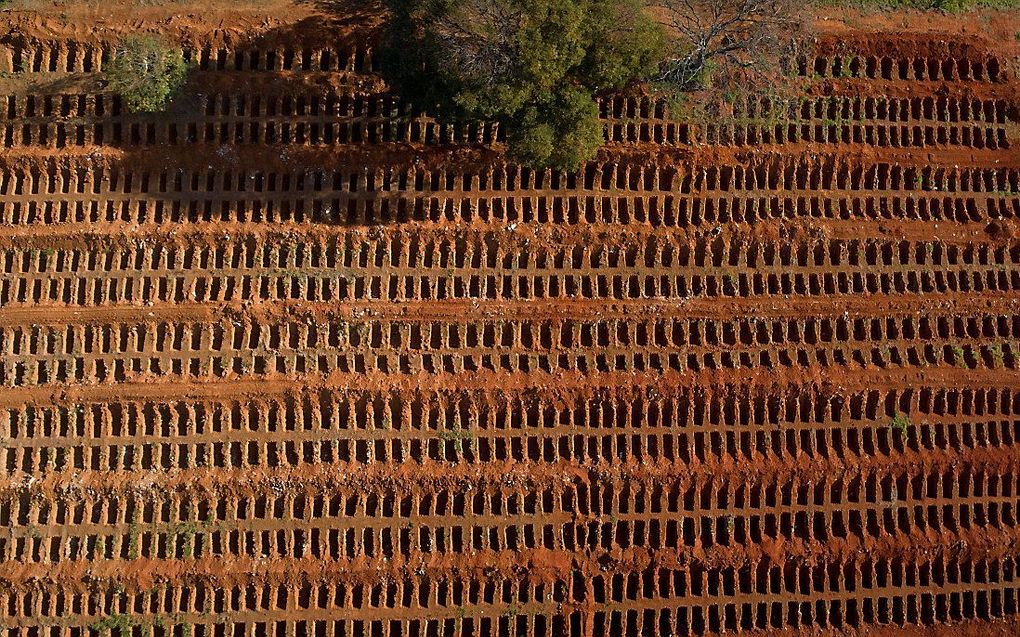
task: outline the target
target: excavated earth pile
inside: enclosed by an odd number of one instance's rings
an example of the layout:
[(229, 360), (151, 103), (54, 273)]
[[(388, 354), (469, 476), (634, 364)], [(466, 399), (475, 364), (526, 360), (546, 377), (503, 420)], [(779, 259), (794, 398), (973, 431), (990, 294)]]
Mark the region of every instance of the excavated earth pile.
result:
[(9, 35), (0, 42), (0, 72), (48, 81), (49, 89), (0, 97), (0, 623), (10, 637), (263, 637), (515, 635), (1006, 635), (1017, 634), (1020, 476), (1020, 132), (1016, 70), (979, 39), (876, 34), (822, 38), (791, 69), (803, 92), (795, 98), (737, 97), (726, 117), (682, 121), (649, 96), (606, 99), (601, 108), (611, 145), (577, 175), (533, 171), (502, 163), (497, 126), (440, 126), (384, 93), (371, 46), (297, 28), (245, 42), (212, 36), (187, 50), (196, 67), (185, 93), (166, 115), (132, 115), (90, 78), (108, 63), (114, 41)]

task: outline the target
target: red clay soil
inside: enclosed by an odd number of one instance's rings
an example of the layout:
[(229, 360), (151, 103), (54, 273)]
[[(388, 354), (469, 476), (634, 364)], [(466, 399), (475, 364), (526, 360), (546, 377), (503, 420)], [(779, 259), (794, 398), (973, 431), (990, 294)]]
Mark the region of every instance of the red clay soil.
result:
[[(1003, 637), (1019, 634), (1020, 347), (1020, 114), (1015, 13), (881, 14), (825, 10), (807, 27), (790, 97), (741, 95), (711, 117), (678, 118), (651, 96), (635, 94), (602, 100), (609, 145), (577, 174), (537, 173), (504, 163), (498, 126), (443, 126), (388, 95), (372, 58), (382, 16), (374, 5), (260, 3), (171, 3), (145, 7), (85, 4), (0, 12), (0, 269), (0, 622), (12, 637), (46, 634), (184, 637), (390, 635), (674, 635)], [(184, 45), (196, 67), (187, 87), (165, 115), (128, 115), (103, 87), (100, 69), (121, 36), (139, 30), (160, 33)]]

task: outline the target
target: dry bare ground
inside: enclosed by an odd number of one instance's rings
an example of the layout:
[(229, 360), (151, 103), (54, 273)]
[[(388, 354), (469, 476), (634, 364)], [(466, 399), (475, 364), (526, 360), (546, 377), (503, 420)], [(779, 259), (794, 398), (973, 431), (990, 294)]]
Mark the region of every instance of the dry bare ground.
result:
[[(0, 620), (10, 637), (102, 634), (184, 636), (517, 635), (1013, 635), (1017, 633), (1020, 464), (1020, 136), (1015, 42), (996, 36), (1012, 23), (1001, 17), (885, 19), (827, 13), (790, 72), (796, 97), (735, 94), (714, 118), (676, 119), (666, 104), (641, 94), (603, 100), (609, 146), (578, 174), (538, 173), (503, 164), (497, 128), (440, 126), (389, 95), (373, 70), (378, 14), (333, 14), (328, 3), (242, 8), (205, 3), (190, 14), (171, 4), (129, 10), (69, 5), (63, 17), (24, 10), (1, 14), (0, 68), (10, 92), (0, 102)], [(166, 115), (128, 115), (96, 78), (120, 34), (149, 30), (180, 40), (197, 67), (184, 94)]]

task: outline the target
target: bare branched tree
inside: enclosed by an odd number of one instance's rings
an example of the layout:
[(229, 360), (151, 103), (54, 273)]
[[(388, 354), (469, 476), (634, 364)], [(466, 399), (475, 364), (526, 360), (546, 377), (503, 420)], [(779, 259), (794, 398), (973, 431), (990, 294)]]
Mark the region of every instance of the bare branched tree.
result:
[(737, 68), (750, 69), (776, 63), (776, 55), (794, 23), (789, 0), (658, 0), (659, 8), (664, 10), (666, 26), (674, 32), (675, 40), (672, 49), (661, 66), (659, 81), (684, 89), (698, 83), (710, 61), (725, 63)]
[(489, 87), (504, 78), (512, 69), (516, 56), (516, 46), (515, 37), (520, 28), (523, 15), (522, 11), (506, 0), (467, 0), (438, 20), (433, 31), (441, 46), (444, 53), (457, 68), (461, 76)]

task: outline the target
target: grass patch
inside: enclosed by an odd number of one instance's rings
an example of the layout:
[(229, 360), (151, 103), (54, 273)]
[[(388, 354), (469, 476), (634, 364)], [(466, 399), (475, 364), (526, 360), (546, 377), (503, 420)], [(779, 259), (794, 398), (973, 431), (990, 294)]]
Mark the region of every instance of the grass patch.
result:
[(467, 429), (462, 429), (459, 425), (455, 425), (452, 429), (442, 430), (438, 431), (438, 438), (444, 442), (453, 442), (457, 452), (460, 455), (464, 454), (465, 444), (468, 449), (472, 449), (474, 433)]
[(890, 423), (890, 427), (895, 430), (900, 432), (903, 439), (906, 440), (908, 436), (908, 431), (911, 424), (908, 416), (902, 412), (897, 414)]
[(140, 624), (135, 618), (122, 614), (115, 614), (97, 620), (89, 625), (88, 628), (101, 634), (111, 633), (115, 630), (122, 634), (128, 634), (132, 628)]

